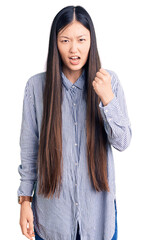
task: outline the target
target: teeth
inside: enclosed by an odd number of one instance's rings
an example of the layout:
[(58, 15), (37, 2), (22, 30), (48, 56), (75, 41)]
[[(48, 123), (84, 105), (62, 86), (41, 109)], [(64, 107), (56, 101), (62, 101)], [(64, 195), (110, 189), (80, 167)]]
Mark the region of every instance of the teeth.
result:
[(71, 59), (78, 59), (80, 57), (71, 57)]

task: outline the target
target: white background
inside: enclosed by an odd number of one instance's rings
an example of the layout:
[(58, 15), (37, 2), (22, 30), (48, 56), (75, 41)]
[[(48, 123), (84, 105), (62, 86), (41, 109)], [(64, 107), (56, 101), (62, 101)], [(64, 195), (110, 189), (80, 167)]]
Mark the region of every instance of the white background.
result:
[(84, 1), (65, 1), (43, 1), (32, 0), (20, 1), (13, 0), (1, 3), (0, 14), (0, 97), (0, 121), (1, 146), (0, 191), (1, 192), (0, 203), (1, 239), (23, 240), (28, 238), (22, 235), (19, 223), (20, 211), (20, 206), (17, 202), (17, 192), (20, 182), (20, 177), (17, 170), (20, 160), (20, 154), (19, 141), (22, 113), (23, 95), (26, 82), (30, 76), (45, 70), (45, 66), (47, 55), (50, 29), (52, 21), (57, 12), (67, 5), (81, 5), (89, 12), (94, 24), (97, 37), (98, 49), (103, 68), (110, 69), (116, 72), (122, 84), (125, 94), (129, 116), (132, 126), (132, 140), (130, 145), (123, 153), (113, 149), (115, 160), (116, 182), (117, 207), (118, 215), (118, 232), (119, 240), (132, 240), (149, 239), (148, 225), (149, 223), (149, 189), (148, 185), (149, 181), (149, 158), (148, 154), (149, 114), (148, 100), (149, 94), (149, 76), (148, 72), (149, 56), (149, 39), (148, 28), (149, 18), (147, 1), (126, 0)]

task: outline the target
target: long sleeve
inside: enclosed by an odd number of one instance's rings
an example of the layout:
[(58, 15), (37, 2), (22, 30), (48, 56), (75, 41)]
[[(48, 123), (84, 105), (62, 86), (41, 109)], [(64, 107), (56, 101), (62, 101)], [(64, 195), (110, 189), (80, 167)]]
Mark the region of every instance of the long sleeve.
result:
[(106, 133), (107, 133), (108, 139), (111, 145), (116, 149), (120, 151), (124, 150), (129, 146), (130, 142), (132, 136), (131, 125), (128, 115), (127, 109), (124, 92), (121, 84), (116, 73), (112, 71), (112, 81), (111, 79), (112, 88), (114, 93), (114, 97), (105, 107), (102, 102), (99, 103), (99, 107), (104, 121), (104, 125)]
[(17, 191), (17, 195), (20, 196), (31, 196), (33, 191), (34, 185), (34, 184), (37, 180), (37, 166), (38, 144), (38, 133), (36, 115), (35, 107), (34, 102), (33, 86), (31, 81), (31, 77), (27, 82), (25, 87), (23, 103), (22, 122), (21, 128), (19, 146), (20, 144), (20, 149), (21, 163), (18, 168), (18, 171), (21, 177), (20, 179), (21, 181), (20, 185)]

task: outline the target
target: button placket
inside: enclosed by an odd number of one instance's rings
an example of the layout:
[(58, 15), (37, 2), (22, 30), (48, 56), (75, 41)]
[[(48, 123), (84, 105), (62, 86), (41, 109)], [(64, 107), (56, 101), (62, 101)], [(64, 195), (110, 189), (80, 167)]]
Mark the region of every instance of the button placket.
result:
[(77, 147), (78, 146), (77, 141), (77, 133), (78, 135), (77, 130), (77, 119), (76, 108), (77, 106), (75, 102), (73, 102), (74, 107), (75, 105), (74, 112), (74, 118), (75, 132), (75, 146)]
[[(78, 219), (80, 214), (79, 203), (79, 193), (78, 182), (79, 176), (78, 172), (79, 160), (79, 156), (78, 139), (78, 108), (81, 100), (82, 92), (77, 91), (76, 94), (73, 94), (71, 96), (72, 102), (73, 120), (74, 128), (75, 132), (74, 147), (77, 154), (76, 153), (76, 158), (74, 164), (75, 168), (74, 170), (75, 172), (74, 187), (75, 196), (74, 201), (74, 206), (76, 209), (76, 219)], [(76, 87), (72, 86), (73, 90), (73, 92), (71, 90), (71, 93), (73, 93)]]
[[(74, 119), (75, 135), (75, 142), (74, 144), (77, 149), (76, 149), (77, 153), (77, 157), (78, 155), (78, 148), (77, 148), (78, 146), (77, 140), (78, 134), (77, 118), (77, 105), (74, 101), (73, 103), (74, 115)], [(78, 158), (75, 162), (76, 170), (75, 168), (76, 174), (75, 185), (76, 197), (75, 201), (75, 205), (77, 208), (79, 204), (78, 201), (78, 191), (77, 186), (78, 186), (77, 182), (77, 178), (78, 164)], [(78, 216), (78, 211), (77, 214)]]

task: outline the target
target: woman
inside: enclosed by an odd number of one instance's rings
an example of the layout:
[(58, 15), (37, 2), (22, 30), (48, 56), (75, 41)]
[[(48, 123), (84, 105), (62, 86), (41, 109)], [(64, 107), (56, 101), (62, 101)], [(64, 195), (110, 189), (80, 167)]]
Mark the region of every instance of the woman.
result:
[[(26, 83), (23, 105), (23, 110), (20, 140), (21, 154), (21, 164), (18, 169), (21, 176), (21, 183), (18, 190), (19, 203), (21, 203), (20, 222), (22, 233), (31, 240), (34, 235), (36, 240), (62, 240), (79, 239), (84, 240), (88, 239), (93, 240), (117, 240), (117, 215), (115, 185), (114, 162), (111, 145), (119, 151), (125, 150), (129, 145), (131, 138), (131, 128), (129, 119), (123, 90), (117, 75), (114, 71), (101, 68), (101, 64), (97, 49), (95, 31), (91, 18), (85, 9), (80, 6), (69, 6), (64, 8), (55, 16), (51, 28), (46, 71), (32, 76)], [(34, 193), (32, 198), (33, 189)]]

